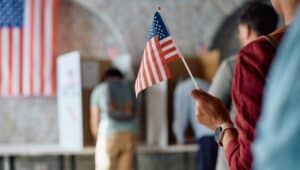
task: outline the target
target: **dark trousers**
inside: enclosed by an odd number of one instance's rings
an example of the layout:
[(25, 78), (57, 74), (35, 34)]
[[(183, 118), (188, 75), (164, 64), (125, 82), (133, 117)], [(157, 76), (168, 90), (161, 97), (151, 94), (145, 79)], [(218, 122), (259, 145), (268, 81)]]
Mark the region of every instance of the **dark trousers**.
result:
[(197, 140), (198, 146), (199, 144), (199, 149), (197, 153), (196, 170), (215, 170), (216, 162), (217, 158), (218, 146), (213, 136), (204, 136)]

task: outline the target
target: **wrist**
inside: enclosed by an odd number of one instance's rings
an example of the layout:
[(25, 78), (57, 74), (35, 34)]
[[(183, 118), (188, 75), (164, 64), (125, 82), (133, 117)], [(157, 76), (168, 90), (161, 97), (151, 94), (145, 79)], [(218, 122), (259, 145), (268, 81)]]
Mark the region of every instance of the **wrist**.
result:
[(228, 131), (232, 131), (232, 130), (236, 131), (236, 130), (232, 122), (223, 122), (225, 123), (221, 123), (215, 130), (215, 139), (217, 143), (221, 146), (223, 146), (223, 139), (224, 139), (226, 134)]
[(225, 128), (228, 127), (233, 127), (234, 125), (232, 121), (230, 120), (220, 120), (219, 122), (218, 120), (215, 126), (215, 129), (221, 127)]
[(231, 141), (237, 138), (238, 134), (237, 130), (232, 128), (233, 129), (229, 129), (225, 131), (224, 130), (224, 135), (222, 141), (223, 146), (225, 149), (230, 142)]

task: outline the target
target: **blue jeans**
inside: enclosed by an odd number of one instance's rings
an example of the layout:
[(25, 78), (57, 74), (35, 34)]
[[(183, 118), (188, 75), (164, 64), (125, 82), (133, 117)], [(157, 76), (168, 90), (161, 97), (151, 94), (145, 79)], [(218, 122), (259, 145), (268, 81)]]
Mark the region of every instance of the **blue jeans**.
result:
[(196, 170), (215, 170), (216, 162), (217, 158), (218, 146), (213, 136), (204, 136), (197, 140), (198, 146), (199, 146), (199, 150), (197, 152)]

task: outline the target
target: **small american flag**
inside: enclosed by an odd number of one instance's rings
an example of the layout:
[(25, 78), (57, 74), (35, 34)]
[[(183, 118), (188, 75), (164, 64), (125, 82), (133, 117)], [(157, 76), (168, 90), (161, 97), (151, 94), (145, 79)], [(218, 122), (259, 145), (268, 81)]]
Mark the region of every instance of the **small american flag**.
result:
[(0, 96), (25, 96), (54, 95), (56, 90), (55, 86), (56, 84), (55, 60), (54, 47), (54, 25), (56, 0), (0, 0)]
[(143, 55), (139, 70), (135, 84), (135, 88), (136, 96), (143, 90), (153, 85), (157, 84), (170, 78), (171, 78), (171, 74), (167, 64), (179, 58), (180, 54), (174, 42), (167, 29), (159, 12), (155, 12), (153, 22), (150, 28), (148, 37), (146, 45)]

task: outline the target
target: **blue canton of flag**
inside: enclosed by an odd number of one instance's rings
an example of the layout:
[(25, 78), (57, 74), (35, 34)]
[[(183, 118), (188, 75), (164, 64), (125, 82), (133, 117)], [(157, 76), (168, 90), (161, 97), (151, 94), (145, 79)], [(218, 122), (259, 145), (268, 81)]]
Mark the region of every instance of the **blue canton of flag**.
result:
[(0, 0), (0, 27), (22, 27), (23, 23), (24, 5), (24, 0)]
[(159, 40), (161, 40), (169, 36), (169, 33), (166, 27), (160, 14), (158, 13), (160, 12), (156, 12), (154, 15), (154, 19), (152, 24), (149, 30), (148, 39), (148, 40), (152, 38), (157, 35)]

